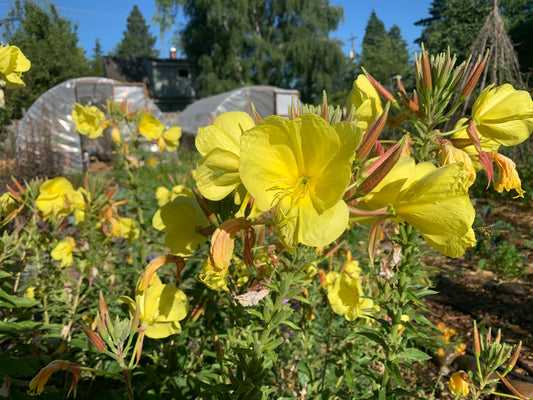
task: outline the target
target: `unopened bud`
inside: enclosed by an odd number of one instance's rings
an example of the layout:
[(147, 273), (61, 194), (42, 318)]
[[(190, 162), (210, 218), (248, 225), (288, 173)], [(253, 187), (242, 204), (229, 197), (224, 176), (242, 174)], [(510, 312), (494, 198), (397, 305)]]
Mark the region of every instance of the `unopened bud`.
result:
[(83, 328), (84, 332), (90, 341), (98, 351), (102, 352), (106, 350), (106, 346), (101, 336), (96, 332), (84, 326)]

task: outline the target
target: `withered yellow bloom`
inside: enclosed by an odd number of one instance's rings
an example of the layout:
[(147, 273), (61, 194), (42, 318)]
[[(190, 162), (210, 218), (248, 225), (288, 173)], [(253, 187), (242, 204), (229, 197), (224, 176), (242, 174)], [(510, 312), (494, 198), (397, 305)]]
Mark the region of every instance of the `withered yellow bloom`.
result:
[[(468, 193), (469, 182), (466, 174), (458, 163), (454, 163), (438, 168), (428, 162), (417, 164), (411, 157), (402, 157), (385, 178), (358, 204), (358, 208), (369, 210), (376, 210), (387, 206), (392, 209), (392, 220), (401, 222), (405, 221), (417, 229), (428, 243), (436, 250), (449, 257), (458, 257), (462, 255), (467, 247), (475, 245), (476, 241), (472, 226), (475, 216), (475, 211), (470, 201)], [(375, 219), (360, 220), (364, 223), (373, 223)]]
[(76, 103), (71, 115), (76, 127), (76, 131), (84, 135), (88, 136), (89, 139), (94, 139), (102, 135), (103, 131), (106, 126), (106, 119), (104, 113), (95, 106), (84, 106), (78, 103)]
[(494, 187), (497, 192), (502, 193), (504, 189), (508, 191), (515, 189), (518, 194), (516, 197), (523, 197), (524, 191), (521, 186), (521, 181), (517, 172), (515, 163), (510, 159), (502, 154), (496, 153), (492, 153), (492, 160), (497, 164), (498, 168), (498, 173), (499, 177), (498, 181), (494, 181)]
[(239, 188), (241, 183), (239, 172), (239, 165), (240, 143), (242, 133), (255, 126), (253, 119), (245, 112), (236, 111), (221, 114), (217, 117), (212, 125), (198, 129), (198, 133), (195, 142), (198, 151), (204, 157), (198, 162), (194, 177), (199, 191), (202, 195), (208, 199), (217, 201), (222, 199)]
[(83, 196), (80, 190), (75, 190), (70, 182), (65, 177), (58, 177), (46, 181), (39, 187), (39, 195), (36, 201), (36, 205), (43, 214), (43, 218), (46, 220), (51, 216), (60, 217), (68, 215), (76, 209), (85, 210), (86, 206)]
[(61, 267), (67, 267), (72, 265), (73, 259), (72, 254), (76, 244), (72, 237), (66, 237), (63, 241), (59, 242), (51, 252), (50, 254), (53, 259), (61, 262)]
[(372, 300), (364, 296), (359, 276), (360, 270), (357, 261), (353, 260), (346, 264), (345, 270), (340, 273), (333, 271), (328, 272), (326, 276), (328, 291), (327, 298), (334, 313), (344, 316), (346, 320), (353, 321), (358, 318), (368, 316), (370, 309), (374, 308), (374, 304)]
[(148, 140), (156, 140), (161, 137), (164, 130), (164, 125), (154, 116), (146, 111), (143, 115), (139, 123), (138, 128), (139, 133), (143, 136)]
[(456, 371), (450, 378), (448, 388), (451, 393), (456, 396), (460, 396), (464, 399), (469, 393), (469, 386), (467, 381), (465, 380), (466, 374), (464, 371)]
[(349, 95), (348, 102), (348, 112), (352, 104), (355, 108), (355, 116), (358, 128), (363, 132), (383, 113), (383, 109), (380, 97), (377, 92), (368, 79), (364, 74), (360, 74), (353, 83), (353, 87)]
[(298, 243), (316, 247), (322, 247), (337, 239), (346, 229), (348, 221), (348, 208), (342, 198), (351, 176), (351, 165), (355, 155), (355, 144), (359, 137), (353, 124), (340, 122), (331, 127), (323, 118), (313, 114), (305, 114), (293, 120), (288, 120), (278, 116), (266, 117), (241, 137), (240, 164), (239, 172), (244, 186), (254, 199), (259, 210), (267, 211), (275, 207), (274, 217), (278, 240), (290, 251), (294, 251)]
[(469, 155), (464, 151), (460, 149), (454, 147), (450, 141), (446, 140), (442, 144), (438, 155), (439, 162), (441, 166), (459, 162), (462, 163), (462, 168), (465, 172), (468, 178), (469, 186), (473, 184), (476, 178), (476, 170), (472, 161)]
[(475, 102), (472, 111), (472, 117), (479, 135), (493, 140), (503, 145), (508, 146), (516, 145), (526, 140), (530, 135), (533, 130), (533, 101), (527, 91), (521, 90), (516, 90), (509, 84), (496, 87), (489, 85), (480, 95)]
[(31, 63), (17, 46), (13, 46), (0, 44), (0, 80), (4, 83), (7, 88), (25, 87), (25, 84), (22, 79), (22, 73), (27, 71), (31, 68)]
[(147, 337), (156, 339), (165, 338), (171, 335), (181, 333), (181, 326), (179, 322), (185, 318), (188, 312), (189, 306), (188, 299), (184, 292), (174, 286), (162, 283), (156, 273), (153, 280), (144, 292), (137, 288), (134, 300), (126, 296), (121, 297), (121, 300), (129, 305), (131, 314), (135, 313), (135, 308), (139, 307), (139, 316), (141, 323), (145, 328), (145, 333)]

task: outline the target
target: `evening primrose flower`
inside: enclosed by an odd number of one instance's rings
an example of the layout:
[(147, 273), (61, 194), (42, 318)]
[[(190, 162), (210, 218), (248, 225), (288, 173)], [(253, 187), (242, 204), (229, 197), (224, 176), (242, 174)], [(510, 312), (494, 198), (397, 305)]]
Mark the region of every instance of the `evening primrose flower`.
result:
[(441, 166), (447, 165), (453, 163), (462, 162), (462, 168), (465, 172), (468, 178), (469, 186), (473, 184), (476, 178), (476, 170), (470, 157), (466, 152), (460, 149), (454, 147), (452, 143), (448, 140), (443, 140), (438, 155), (439, 162)]
[(360, 74), (353, 83), (353, 87), (349, 95), (348, 102), (348, 109), (353, 105), (355, 108), (355, 120), (356, 118), (358, 128), (363, 132), (383, 113), (383, 109), (380, 97), (377, 92), (368, 79), (364, 74)]
[(465, 379), (467, 375), (464, 371), (456, 371), (450, 378), (448, 388), (451, 394), (465, 398), (469, 393), (469, 387), (468, 383)]
[(82, 105), (78, 103), (76, 103), (71, 115), (76, 127), (76, 131), (84, 135), (88, 136), (89, 139), (94, 139), (102, 135), (103, 131), (106, 126), (106, 119), (104, 113), (95, 106)]
[(241, 182), (239, 171), (239, 159), (241, 134), (255, 125), (253, 119), (245, 112), (236, 111), (220, 114), (211, 126), (199, 128), (195, 143), (197, 150), (203, 157), (198, 162), (194, 177), (199, 191), (207, 199), (216, 201), (220, 200), (239, 189)]
[(167, 233), (164, 244), (170, 248), (172, 254), (176, 255), (185, 256), (191, 255), (198, 246), (206, 241), (207, 237), (199, 231), (211, 224), (195, 198), (190, 198), (186, 196), (178, 196), (171, 203), (167, 203), (156, 212), (152, 221), (154, 228)]
[[(475, 212), (468, 195), (469, 179), (459, 163), (454, 163), (438, 168), (428, 162), (421, 163), (416, 165), (414, 159), (403, 156), (382, 181), (368, 194), (364, 197), (357, 207), (366, 210), (374, 210), (389, 207), (391, 220), (401, 222), (405, 221), (417, 229), (428, 243), (436, 250), (449, 257), (458, 257), (462, 255), (467, 247), (475, 245), (475, 235), (472, 228)], [(374, 223), (374, 219), (359, 219), (363, 223)]]
[(124, 238), (128, 240), (128, 242), (132, 242), (138, 238), (140, 231), (136, 224), (134, 220), (129, 218), (118, 217), (119, 229), (119, 236)]
[(187, 188), (182, 185), (176, 185), (170, 190), (163, 186), (157, 187), (155, 191), (155, 196), (158, 202), (158, 206), (161, 207), (167, 203), (174, 200), (177, 196), (186, 196), (190, 198), (194, 198), (194, 194), (192, 190)]
[(7, 88), (25, 87), (25, 84), (22, 79), (22, 73), (27, 71), (31, 68), (31, 63), (17, 46), (3, 45), (3, 42), (0, 46), (0, 80), (4, 83)]
[(138, 306), (139, 312), (139, 318), (145, 330), (146, 337), (157, 339), (165, 338), (172, 335), (181, 333), (181, 326), (179, 322), (185, 318), (188, 312), (189, 306), (188, 299), (184, 292), (174, 286), (162, 283), (156, 273), (153, 280), (144, 292), (137, 288), (134, 300), (126, 296), (121, 297), (121, 300), (128, 304), (130, 308), (130, 313), (134, 314)]
[(46, 220), (51, 216), (60, 217), (68, 215), (76, 209), (85, 210), (86, 206), (83, 196), (79, 190), (75, 190), (70, 182), (65, 177), (58, 177), (46, 181), (39, 187), (39, 195), (36, 201), (36, 205), (43, 214), (43, 218)]
[(526, 140), (530, 135), (533, 130), (533, 101), (527, 91), (521, 90), (515, 90), (510, 84), (506, 84), (496, 87), (492, 84), (485, 89), (476, 100), (472, 109), (472, 117), (477, 131), (480, 136), (489, 138), (503, 145), (508, 146), (516, 145)]
[(158, 141), (162, 141), (168, 152), (176, 151), (179, 146), (179, 141), (182, 135), (182, 129), (178, 126), (176, 126), (164, 131)]
[(351, 176), (351, 164), (355, 157), (356, 128), (353, 124), (340, 122), (331, 127), (323, 118), (313, 114), (305, 114), (293, 120), (288, 120), (278, 116), (266, 117), (241, 137), (241, 145), (239, 173), (246, 189), (255, 200), (257, 208), (263, 212), (275, 207), (274, 220), (279, 241), (290, 251), (294, 251), (298, 243), (316, 247), (323, 247), (338, 238), (345, 231), (348, 221), (348, 209), (342, 198)]
[(497, 164), (498, 168), (498, 173), (499, 177), (498, 181), (494, 181), (494, 187), (497, 192), (502, 193), (503, 189), (506, 189), (508, 191), (515, 189), (518, 194), (515, 198), (518, 197), (523, 197), (524, 191), (521, 186), (521, 181), (517, 172), (515, 163), (510, 159), (502, 154), (496, 153), (492, 153), (492, 160)]
[(164, 130), (164, 126), (156, 117), (151, 114), (147, 112), (148, 113), (144, 113), (139, 123), (138, 128), (139, 133), (143, 136), (148, 140), (156, 140), (161, 137)]
[(353, 321), (358, 318), (368, 316), (368, 310), (374, 307), (373, 301), (369, 298), (364, 297), (364, 295), (359, 277), (360, 273), (360, 269), (357, 260), (352, 260), (346, 264), (344, 271), (340, 273), (333, 271), (328, 272), (326, 276), (328, 287), (328, 292), (327, 297), (333, 312), (339, 315), (343, 315), (347, 321)]
[(51, 252), (50, 255), (54, 260), (61, 261), (60, 266), (63, 268), (72, 265), (73, 259), (72, 253), (76, 245), (74, 239), (71, 237), (66, 237), (65, 240), (59, 242)]

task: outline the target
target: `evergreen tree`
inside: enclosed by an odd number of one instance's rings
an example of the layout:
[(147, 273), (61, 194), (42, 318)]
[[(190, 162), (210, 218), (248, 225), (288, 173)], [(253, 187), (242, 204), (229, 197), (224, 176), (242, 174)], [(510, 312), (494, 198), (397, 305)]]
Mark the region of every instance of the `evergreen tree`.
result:
[(104, 76), (103, 61), (103, 54), (99, 39), (95, 39), (95, 46), (93, 49), (93, 56), (90, 62), (90, 68), (92, 76)]
[[(181, 4), (188, 21), (181, 33), (182, 48), (194, 67), (196, 88), (202, 97), (248, 84), (268, 84), (285, 87), (297, 87), (300, 91), (305, 102), (312, 102), (321, 98), (323, 89), (333, 93), (344, 78), (349, 65), (338, 41), (329, 38), (329, 33), (335, 30), (343, 16), (342, 7), (329, 5), (329, 0), (292, 1), (257, 0), (156, 0), (160, 13), (170, 12), (172, 5)], [(163, 15), (159, 19), (163, 21), (168, 20)]]
[(127, 19), (126, 31), (123, 32), (123, 37), (121, 41), (117, 46), (116, 54), (119, 56), (150, 57), (157, 57), (160, 53), (154, 46), (156, 42), (156, 38), (149, 33), (149, 27), (137, 6), (135, 4)]
[(359, 64), (370, 72), (377, 80), (386, 85), (390, 83), (391, 78), (397, 75), (401, 75), (404, 80), (409, 70), (409, 60), (410, 56), (407, 46), (407, 42), (402, 38), (400, 29), (397, 25), (393, 25), (387, 33), (384, 23), (378, 17), (374, 10), (370, 14), (365, 31), (362, 44), (362, 56)]
[(77, 46), (78, 38), (76, 32), (76, 26), (72, 26), (70, 21), (60, 17), (56, 8), (52, 3), (42, 8), (37, 2), (29, 0), (16, 0), (9, 13), (9, 21), (5, 26), (4, 31), (5, 42), (19, 47), (32, 64), (31, 69), (24, 74), (25, 88), (13, 90), (6, 89), (7, 106), (13, 113), (12, 117), (21, 118), (21, 108), (27, 108), (43, 93), (54, 86), (68, 79), (90, 75), (89, 66), (82, 48)]

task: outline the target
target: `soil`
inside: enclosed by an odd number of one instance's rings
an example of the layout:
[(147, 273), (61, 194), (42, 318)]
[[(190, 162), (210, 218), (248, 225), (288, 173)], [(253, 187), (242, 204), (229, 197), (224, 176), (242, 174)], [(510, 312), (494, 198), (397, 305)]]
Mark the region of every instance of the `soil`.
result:
[[(497, 273), (488, 269), (480, 269), (478, 265), (480, 257), (471, 249), (462, 257), (455, 259), (433, 254), (425, 259), (425, 263), (438, 267), (441, 271), (438, 277), (436, 289), (438, 294), (426, 297), (424, 300), (426, 307), (432, 312), (425, 315), (435, 324), (442, 322), (447, 327), (455, 329), (456, 334), (453, 338), (467, 345), (466, 353), (472, 352), (473, 340), (472, 332), (474, 320), (483, 331), (490, 326), (494, 337), (499, 329), (503, 341), (514, 346), (522, 341), (522, 350), (515, 370), (526, 378), (516, 377), (521, 384), (531, 378), (521, 392), (533, 398), (533, 241), (533, 202), (526, 202), (519, 200), (508, 202), (496, 202), (492, 200), (477, 200), (476, 205), (477, 211), (482, 215), (484, 228), (478, 229), (478, 234), (487, 235), (499, 235), (519, 250), (523, 260), (523, 273), (518, 277), (513, 278), (502, 274), (497, 265), (491, 266)], [(498, 226), (499, 221), (506, 222), (515, 228), (496, 232), (492, 230), (494, 226)], [(441, 365), (438, 362), (430, 373), (437, 375)], [(450, 398), (443, 392), (439, 398)], [(447, 365), (452, 372), (455, 365)]]

